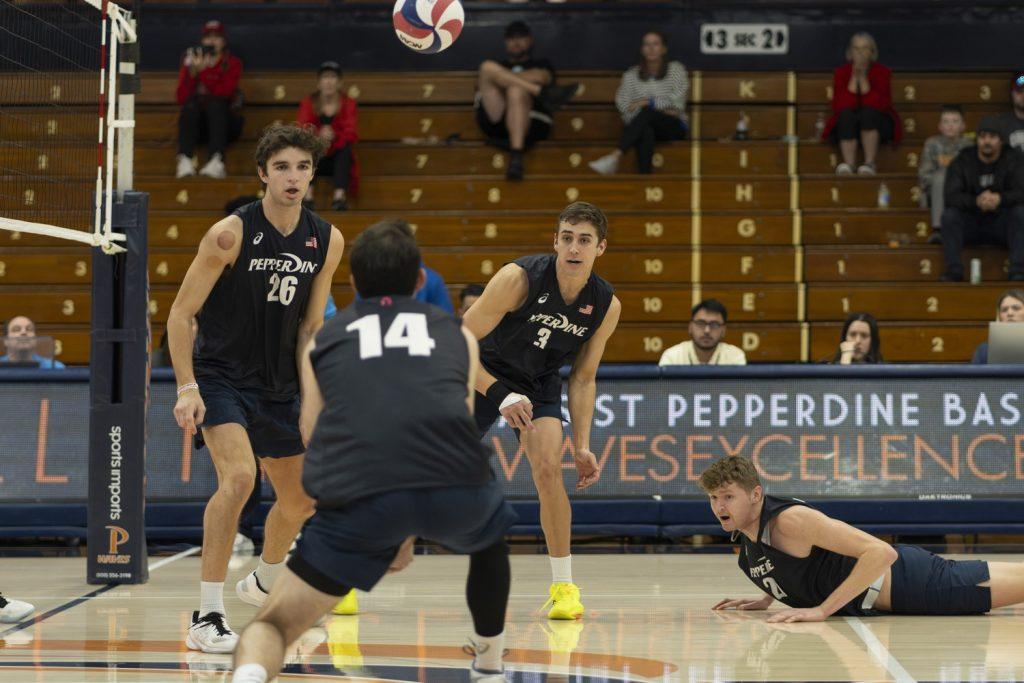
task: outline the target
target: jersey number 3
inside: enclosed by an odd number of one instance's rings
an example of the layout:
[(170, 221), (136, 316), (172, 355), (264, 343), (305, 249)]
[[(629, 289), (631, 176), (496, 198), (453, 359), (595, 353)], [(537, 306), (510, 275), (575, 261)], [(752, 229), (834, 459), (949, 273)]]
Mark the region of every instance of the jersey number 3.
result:
[(423, 313), (398, 313), (382, 338), (381, 322), (379, 314), (365, 316), (351, 323), (346, 327), (346, 331), (359, 333), (360, 359), (382, 357), (384, 348), (395, 349), (406, 348), (410, 356), (429, 356), (436, 345), (435, 340), (429, 336), (426, 317)]

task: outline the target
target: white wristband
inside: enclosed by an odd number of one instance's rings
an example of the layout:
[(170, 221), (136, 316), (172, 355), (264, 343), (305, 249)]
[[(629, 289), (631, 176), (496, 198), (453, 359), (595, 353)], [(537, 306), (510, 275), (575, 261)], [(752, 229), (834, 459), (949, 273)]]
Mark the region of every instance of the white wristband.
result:
[(500, 404), (499, 410), (503, 410), (516, 403), (523, 401), (529, 404), (530, 400), (525, 395), (514, 393), (509, 393)]
[(184, 393), (191, 390), (198, 390), (199, 386), (197, 383), (193, 382), (182, 385), (177, 388), (177, 394), (179, 397)]

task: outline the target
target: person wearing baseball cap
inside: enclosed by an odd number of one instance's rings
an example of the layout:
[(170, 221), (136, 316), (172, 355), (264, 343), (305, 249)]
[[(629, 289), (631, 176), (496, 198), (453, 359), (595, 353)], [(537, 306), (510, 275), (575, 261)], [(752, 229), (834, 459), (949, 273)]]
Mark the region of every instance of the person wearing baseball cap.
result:
[(1024, 155), (1005, 144), (999, 119), (985, 116), (977, 126), (976, 145), (960, 151), (947, 169), (944, 192), (945, 208), (940, 222), (945, 264), (941, 281), (959, 282), (964, 280), (962, 253), (964, 245), (996, 244), (1009, 249), (1009, 281), (1024, 281)]
[(554, 112), (574, 97), (580, 84), (555, 85), (555, 69), (549, 60), (532, 57), (533, 40), (529, 26), (521, 21), (513, 21), (504, 29), (505, 58), (485, 60), (478, 69), (478, 88), (474, 105), (478, 125), (490, 144), (510, 150), (505, 176), (510, 180), (521, 180), (524, 174), (523, 154), (535, 142), (548, 138), (552, 129)]
[[(316, 129), (327, 149), (316, 169), (316, 177), (331, 177), (333, 181), (333, 196), (330, 208), (334, 211), (343, 211), (347, 209), (348, 196), (358, 191), (359, 171), (358, 160), (355, 154), (355, 145), (358, 140), (357, 122), (358, 118), (358, 109), (356, 101), (342, 92), (342, 68), (337, 61), (325, 61), (317, 68), (317, 90), (301, 100), (297, 117), (298, 124)], [(309, 185), (303, 204), (310, 209), (314, 208), (314, 182)]]
[(200, 175), (213, 178), (224, 178), (226, 174), (224, 157), (228, 143), (240, 135), (242, 123), (239, 84), (243, 68), (242, 61), (228, 51), (225, 25), (220, 20), (209, 20), (202, 27), (200, 45), (186, 50), (181, 63), (176, 96), (182, 108), (179, 118), (179, 140), (176, 171), (176, 177), (181, 178), (196, 175), (197, 164), (194, 157), (196, 148), (203, 140), (209, 144), (209, 161), (198, 171)]
[(1005, 143), (1020, 151), (1024, 151), (1024, 71), (1020, 71), (1014, 74), (1010, 82), (1010, 110), (998, 116), (998, 123)]

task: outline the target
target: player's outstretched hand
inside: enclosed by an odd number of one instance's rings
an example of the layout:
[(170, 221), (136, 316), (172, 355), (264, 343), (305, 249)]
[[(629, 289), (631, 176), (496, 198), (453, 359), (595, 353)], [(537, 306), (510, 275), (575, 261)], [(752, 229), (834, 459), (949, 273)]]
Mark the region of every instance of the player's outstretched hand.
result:
[(574, 457), (575, 464), (578, 474), (578, 480), (576, 486), (576, 490), (582, 490), (594, 484), (599, 480), (601, 473), (601, 469), (593, 452), (589, 449), (578, 449)]
[(388, 573), (395, 573), (404, 570), (413, 562), (414, 556), (413, 550), (416, 536), (410, 536), (403, 542), (388, 569)]
[(178, 398), (173, 412), (178, 425), (190, 436), (196, 434), (198, 427), (203, 422), (205, 415), (205, 405), (198, 391), (192, 390), (184, 393)]
[(774, 599), (767, 595), (761, 598), (747, 598), (733, 599), (727, 598), (720, 601), (711, 608), (714, 610), (724, 610), (728, 609), (745, 610), (765, 610), (771, 605)]
[(532, 404), (527, 397), (522, 396), (521, 400), (514, 402), (499, 411), (502, 416), (512, 428), (523, 430), (533, 430), (532, 417)]
[(772, 614), (766, 621), (770, 623), (818, 622), (824, 621), (828, 616), (819, 608), (800, 608), (798, 609), (785, 609)]

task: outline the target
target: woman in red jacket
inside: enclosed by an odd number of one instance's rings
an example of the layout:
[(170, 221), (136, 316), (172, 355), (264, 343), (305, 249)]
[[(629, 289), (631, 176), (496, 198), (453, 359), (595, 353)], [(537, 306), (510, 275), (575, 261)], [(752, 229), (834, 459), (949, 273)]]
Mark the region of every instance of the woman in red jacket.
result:
[[(899, 142), (902, 136), (901, 120), (892, 107), (891, 84), (891, 70), (876, 62), (878, 55), (877, 46), (871, 34), (860, 32), (851, 37), (846, 53), (848, 62), (834, 70), (832, 104), (833, 113), (823, 133), (823, 139), (838, 143), (842, 158), (836, 169), (837, 174), (850, 174), (856, 169), (859, 175), (873, 175), (876, 171), (876, 157), (880, 142)], [(856, 158), (858, 139), (864, 149), (864, 161), (858, 168)]]
[[(297, 118), (299, 125), (315, 127), (327, 147), (327, 151), (317, 167), (317, 175), (332, 175), (334, 184), (334, 189), (331, 210), (346, 211), (348, 195), (357, 193), (358, 185), (358, 165), (354, 152), (354, 145), (358, 139), (357, 126), (357, 104), (353, 99), (344, 95), (340, 91), (342, 72), (339, 63), (328, 61), (321, 64), (318, 70), (318, 90), (301, 101)], [(311, 210), (314, 205), (314, 188), (311, 182), (304, 203)]]

